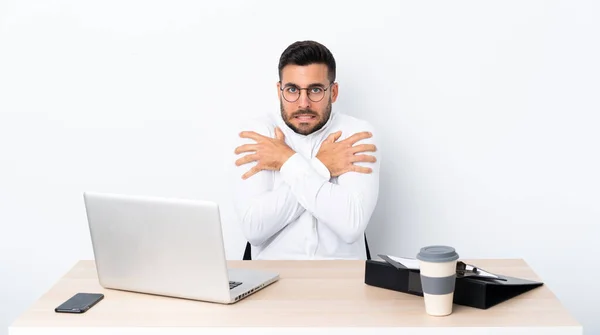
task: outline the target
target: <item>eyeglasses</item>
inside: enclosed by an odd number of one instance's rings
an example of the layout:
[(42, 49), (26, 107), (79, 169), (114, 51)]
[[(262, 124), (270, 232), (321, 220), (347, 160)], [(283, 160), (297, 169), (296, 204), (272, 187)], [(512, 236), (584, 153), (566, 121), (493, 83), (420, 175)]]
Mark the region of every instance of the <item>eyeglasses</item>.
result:
[(309, 99), (314, 102), (320, 102), (324, 97), (326, 92), (331, 86), (334, 83), (332, 82), (326, 87), (314, 85), (307, 88), (300, 88), (294, 85), (284, 86), (286, 87), (280, 87), (281, 92), (282, 90), (282, 95), (285, 100), (291, 103), (296, 102), (300, 97), (302, 90), (306, 90)]

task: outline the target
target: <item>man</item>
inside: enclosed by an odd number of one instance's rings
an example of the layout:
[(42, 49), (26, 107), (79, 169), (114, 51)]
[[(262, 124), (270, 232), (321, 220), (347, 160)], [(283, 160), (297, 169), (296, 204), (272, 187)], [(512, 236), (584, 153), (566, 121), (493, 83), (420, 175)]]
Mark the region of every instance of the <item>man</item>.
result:
[(336, 67), (334, 57), (326, 47), (314, 41), (303, 41), (291, 44), (280, 56), (277, 90), (280, 102), (280, 115), (271, 115), (252, 121), (240, 134), (240, 142), (236, 150), (237, 180), (235, 206), (245, 237), (252, 246), (252, 259), (366, 259), (364, 233), (377, 202), (379, 187), (379, 154), (376, 147), (377, 136), (368, 122), (331, 110), (340, 89), (335, 81)]

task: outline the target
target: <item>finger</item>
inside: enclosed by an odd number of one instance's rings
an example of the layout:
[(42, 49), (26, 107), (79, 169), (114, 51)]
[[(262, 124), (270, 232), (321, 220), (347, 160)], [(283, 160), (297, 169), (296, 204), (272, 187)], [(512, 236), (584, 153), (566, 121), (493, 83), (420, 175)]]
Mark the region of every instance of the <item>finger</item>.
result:
[(253, 139), (256, 141), (260, 141), (266, 138), (265, 137), (253, 131), (243, 131), (238, 135), (242, 138), (248, 138)]
[(353, 146), (351, 150), (352, 153), (365, 152), (373, 152), (377, 151), (377, 149), (375, 145), (371, 144), (362, 144), (354, 146)]
[(333, 143), (339, 139), (342, 133), (340, 132), (342, 131), (338, 131), (338, 132), (333, 133), (328, 136), (325, 141), (326, 142)]
[(255, 174), (261, 171), (262, 169), (257, 166), (255, 166), (247, 172), (242, 176), (242, 180), (243, 178), (244, 180), (249, 178)]
[(254, 144), (247, 144), (240, 146), (235, 149), (235, 154), (240, 154), (246, 152), (254, 152), (258, 151), (258, 145)]
[(276, 126), (275, 131), (275, 135), (276, 139), (284, 141), (285, 139), (285, 137), (283, 133), (278, 126), (277, 128)]
[(351, 157), (351, 162), (364, 162), (375, 163), (376, 161), (376, 157), (369, 155), (354, 155), (352, 159)]
[(352, 171), (360, 173), (368, 174), (372, 172), (372, 169), (370, 168), (359, 166), (357, 165), (353, 165), (351, 169)]
[(341, 137), (342, 133), (343, 132), (339, 131), (333, 134), (334, 136), (334, 142), (338, 140)]
[(343, 141), (346, 141), (351, 145), (361, 140), (366, 139), (372, 137), (372, 134), (369, 132), (360, 132), (354, 134), (345, 140)]
[(251, 155), (247, 155), (239, 159), (235, 162), (237, 166), (241, 166), (241, 165), (249, 163), (255, 161), (257, 161), (259, 158), (258, 154), (249, 154)]

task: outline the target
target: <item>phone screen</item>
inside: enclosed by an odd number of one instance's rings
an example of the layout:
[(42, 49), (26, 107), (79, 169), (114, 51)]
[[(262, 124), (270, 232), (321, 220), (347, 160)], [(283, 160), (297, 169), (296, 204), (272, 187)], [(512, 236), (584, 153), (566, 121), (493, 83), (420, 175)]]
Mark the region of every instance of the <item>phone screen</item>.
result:
[(63, 303), (59, 306), (55, 308), (55, 312), (70, 313), (84, 313), (97, 303), (104, 298), (104, 294), (88, 293), (78, 293)]

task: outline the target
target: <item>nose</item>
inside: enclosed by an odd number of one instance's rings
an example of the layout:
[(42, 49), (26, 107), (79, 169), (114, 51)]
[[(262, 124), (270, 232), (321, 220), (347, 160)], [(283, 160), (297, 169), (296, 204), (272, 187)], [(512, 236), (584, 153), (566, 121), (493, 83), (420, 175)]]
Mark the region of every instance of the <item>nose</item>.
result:
[(306, 109), (310, 108), (311, 104), (311, 100), (308, 97), (308, 92), (301, 90), (300, 93), (300, 97), (299, 97), (297, 102), (298, 104), (298, 109)]

